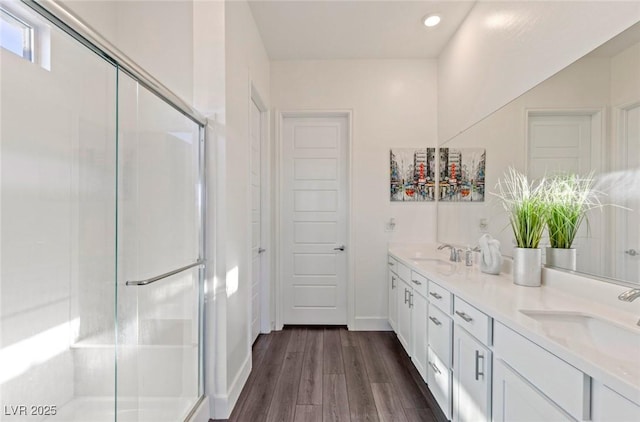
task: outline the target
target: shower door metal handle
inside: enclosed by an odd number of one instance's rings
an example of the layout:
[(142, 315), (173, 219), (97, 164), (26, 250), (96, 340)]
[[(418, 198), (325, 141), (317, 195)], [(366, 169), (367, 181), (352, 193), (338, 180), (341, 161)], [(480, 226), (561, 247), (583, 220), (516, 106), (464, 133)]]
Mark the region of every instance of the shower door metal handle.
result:
[(187, 270), (194, 267), (198, 266), (203, 265), (204, 261), (203, 260), (199, 260), (194, 263), (162, 274), (148, 279), (143, 280), (131, 281), (127, 281), (126, 284), (128, 286), (145, 286), (151, 284), (155, 282)]

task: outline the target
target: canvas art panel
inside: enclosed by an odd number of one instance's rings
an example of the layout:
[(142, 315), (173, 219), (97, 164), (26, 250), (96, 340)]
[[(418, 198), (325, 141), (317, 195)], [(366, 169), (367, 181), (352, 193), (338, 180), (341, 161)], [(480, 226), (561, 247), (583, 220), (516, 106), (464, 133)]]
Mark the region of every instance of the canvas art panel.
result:
[(439, 148), (439, 186), (438, 193), (440, 201), (451, 202), (483, 202), (485, 198), (485, 180), (486, 158), (486, 149), (482, 148)]
[(390, 200), (393, 202), (424, 202), (435, 201), (436, 191), (436, 165), (435, 148), (392, 148), (390, 151)]

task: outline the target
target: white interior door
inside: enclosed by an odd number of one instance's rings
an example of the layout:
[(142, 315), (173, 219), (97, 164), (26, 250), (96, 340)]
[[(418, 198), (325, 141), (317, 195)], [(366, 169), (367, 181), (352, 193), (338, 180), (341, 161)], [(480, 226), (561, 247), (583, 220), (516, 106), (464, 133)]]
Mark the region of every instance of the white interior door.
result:
[[(530, 115), (528, 121), (528, 176), (536, 180), (559, 173), (573, 173), (586, 176), (592, 171), (598, 171), (601, 166), (601, 158), (598, 158), (599, 150), (599, 133), (592, 131), (597, 114), (578, 114), (570, 112), (549, 113)], [(601, 274), (603, 270), (603, 256), (601, 248), (604, 243), (604, 218), (598, 213), (590, 213), (588, 224), (583, 223), (572, 246), (577, 249), (577, 266), (583, 272)], [(544, 244), (549, 245), (545, 238)]]
[(261, 324), (261, 289), (263, 285), (263, 257), (265, 249), (262, 246), (262, 191), (261, 186), (262, 156), (261, 152), (262, 136), (262, 129), (261, 112), (253, 100), (250, 104), (250, 127), (251, 149), (250, 167), (251, 169), (251, 202), (252, 206), (251, 219), (252, 223), (251, 240), (251, 257), (252, 261), (251, 292), (251, 339), (253, 343), (260, 332)]
[(640, 178), (640, 103), (632, 107), (622, 111), (620, 153), (622, 168), (626, 169), (625, 179), (629, 195), (625, 195), (623, 206), (630, 210), (621, 209), (617, 210), (616, 226), (615, 231), (617, 241), (615, 262), (617, 263), (616, 278), (632, 281), (640, 280), (640, 194), (638, 194), (638, 178)]
[(348, 148), (348, 125), (346, 117), (287, 117), (283, 119), (282, 190), (281, 224), (282, 230), (283, 324), (347, 324), (347, 255), (346, 251), (348, 204), (347, 162)]
[(587, 174), (593, 169), (592, 162), (592, 138), (591, 129), (592, 115), (555, 113), (551, 114), (529, 116), (529, 163), (528, 176), (537, 179), (559, 172), (572, 172), (580, 174)]

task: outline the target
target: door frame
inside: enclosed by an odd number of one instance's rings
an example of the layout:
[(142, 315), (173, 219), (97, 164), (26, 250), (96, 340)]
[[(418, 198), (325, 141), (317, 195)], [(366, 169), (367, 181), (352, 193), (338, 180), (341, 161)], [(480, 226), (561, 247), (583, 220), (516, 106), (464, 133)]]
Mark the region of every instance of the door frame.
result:
[(277, 142), (277, 151), (275, 159), (275, 165), (277, 169), (274, 187), (275, 195), (275, 239), (277, 257), (276, 262), (274, 292), (275, 307), (276, 311), (275, 330), (283, 330), (283, 311), (284, 302), (283, 298), (284, 286), (282, 278), (283, 270), (283, 249), (282, 228), (284, 224), (283, 219), (283, 176), (284, 144), (283, 127), (285, 118), (331, 118), (338, 117), (347, 119), (347, 156), (345, 161), (347, 166), (347, 207), (346, 211), (347, 239), (346, 253), (347, 257), (347, 278), (346, 282), (347, 298), (347, 327), (352, 330), (355, 326), (355, 287), (354, 242), (352, 214), (353, 204), (353, 162), (353, 110), (347, 109), (307, 110), (297, 110), (275, 110), (275, 138)]
[[(272, 325), (271, 287), (272, 281), (272, 257), (271, 248), (272, 244), (271, 233), (271, 209), (270, 205), (271, 197), (271, 163), (270, 159), (271, 153), (269, 138), (269, 111), (253, 81), (250, 81), (249, 93), (250, 92), (247, 112), (249, 117), (248, 122), (249, 136), (251, 132), (251, 102), (255, 103), (260, 112), (261, 122), (260, 134), (261, 138), (260, 153), (261, 167), (260, 171), (261, 183), (260, 203), (261, 209), (260, 219), (261, 227), (261, 246), (267, 250), (261, 256), (261, 274), (259, 299), (260, 303), (260, 333), (271, 333)], [(252, 344), (252, 328), (251, 324), (253, 312), (253, 303), (249, 297), (248, 315), (249, 319), (248, 330), (249, 344)], [(252, 258), (252, 230), (248, 234), (248, 262), (251, 266)], [(251, 226), (252, 216), (251, 205), (248, 209), (249, 228)], [(252, 202), (250, 185), (248, 191), (248, 205)], [(251, 168), (248, 168), (249, 180), (251, 180)]]
[[(612, 150), (610, 159), (611, 171), (616, 172), (627, 170), (626, 166), (627, 146), (626, 142), (627, 134), (627, 123), (629, 110), (640, 106), (640, 99), (623, 103), (612, 107), (612, 125), (611, 148)], [(616, 279), (623, 280), (621, 276), (623, 264), (616, 259), (620, 244), (617, 231), (622, 210), (616, 209), (611, 215), (608, 230), (609, 234), (608, 239), (610, 247), (609, 250), (609, 262), (611, 262), (610, 274), (614, 274)]]

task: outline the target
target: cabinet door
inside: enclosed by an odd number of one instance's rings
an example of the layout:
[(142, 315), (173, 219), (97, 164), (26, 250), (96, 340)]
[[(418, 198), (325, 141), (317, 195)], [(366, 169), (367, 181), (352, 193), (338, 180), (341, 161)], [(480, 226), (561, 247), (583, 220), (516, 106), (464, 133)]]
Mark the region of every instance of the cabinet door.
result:
[(393, 330), (397, 332), (397, 327), (396, 329), (397, 321), (398, 303), (397, 294), (399, 287), (398, 277), (392, 271), (388, 271), (388, 319), (389, 323)]
[(398, 279), (397, 290), (397, 308), (398, 316), (396, 324), (397, 324), (397, 328), (396, 332), (399, 340), (408, 354), (411, 355), (411, 346), (410, 342), (411, 336), (411, 309), (409, 305), (409, 300), (412, 293), (412, 288), (405, 283), (402, 279)]
[(492, 413), (494, 422), (528, 422), (551, 421), (558, 422), (575, 420), (564, 412), (523, 377), (510, 367), (501, 359), (496, 359), (493, 375), (493, 394)]
[(490, 420), (491, 378), (491, 352), (481, 343), (456, 324), (454, 328), (454, 353), (453, 376), (453, 421), (458, 422), (468, 421), (473, 422), (486, 421)]
[(428, 311), (428, 345), (439, 357), (444, 362), (450, 367), (452, 364), (452, 337), (453, 335), (452, 322), (451, 318), (434, 305), (429, 302)]
[(413, 295), (410, 302), (412, 315), (412, 352), (411, 354), (413, 363), (426, 383), (427, 377), (426, 369), (427, 363), (427, 300), (421, 295), (414, 290)]
[(447, 419), (451, 419), (451, 372), (448, 366), (442, 362), (429, 346), (428, 351), (428, 366), (427, 370), (428, 374), (428, 386), (430, 390)]
[(592, 391), (593, 396), (592, 400), (593, 406), (592, 420), (595, 422), (617, 422), (640, 421), (640, 405), (626, 398), (595, 380), (594, 379)]

